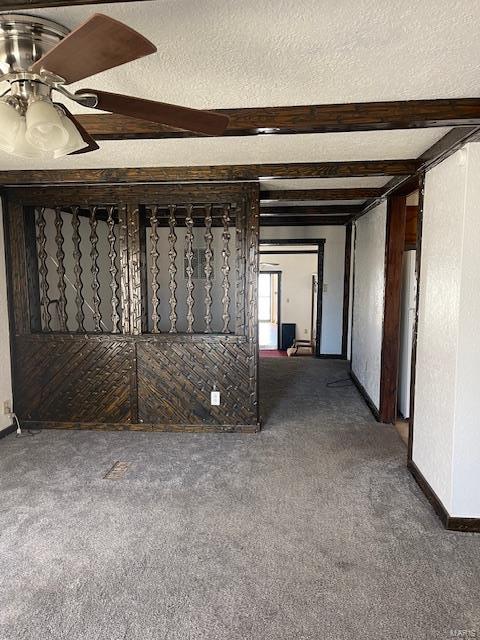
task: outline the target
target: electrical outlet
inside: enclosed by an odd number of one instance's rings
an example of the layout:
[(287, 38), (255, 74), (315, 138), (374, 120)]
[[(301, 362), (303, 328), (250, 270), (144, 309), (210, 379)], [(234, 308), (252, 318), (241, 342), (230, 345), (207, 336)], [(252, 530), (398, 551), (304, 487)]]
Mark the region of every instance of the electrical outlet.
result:
[(212, 391), (211, 392), (211, 405), (214, 406), (220, 406), (220, 392), (216, 390)]
[(7, 400), (3, 402), (3, 414), (6, 415), (10, 415), (12, 412), (11, 408), (10, 401)]

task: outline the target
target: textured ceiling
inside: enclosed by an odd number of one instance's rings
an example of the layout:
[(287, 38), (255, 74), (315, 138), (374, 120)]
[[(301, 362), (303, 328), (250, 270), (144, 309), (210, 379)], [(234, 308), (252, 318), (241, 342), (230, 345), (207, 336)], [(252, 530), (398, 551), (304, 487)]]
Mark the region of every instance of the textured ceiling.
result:
[(393, 176), (380, 176), (378, 177), (331, 178), (309, 179), (278, 179), (274, 180), (264, 179), (260, 180), (260, 186), (261, 190), (279, 190), (302, 189), (342, 188), (370, 187), (377, 188), (384, 186)]
[[(61, 160), (62, 168), (84, 168), (154, 166), (166, 166), (306, 162), (375, 159), (403, 159), (416, 157), (447, 132), (447, 128), (418, 130), (329, 134), (276, 135), (266, 135), (250, 137), (205, 138), (125, 141), (100, 141), (100, 149), (92, 153), (66, 157)], [(0, 157), (0, 167), (15, 169), (37, 168), (38, 163), (2, 153)], [(41, 162), (42, 168), (58, 168), (60, 163), (56, 160)]]
[[(477, 95), (480, 82), (478, 25), (480, 20), (480, 2), (446, 0), (403, 0), (399, 2), (372, 0), (257, 0), (152, 0), (152, 1), (56, 8), (26, 12), (51, 18), (72, 28), (95, 12), (102, 12), (127, 23), (153, 41), (159, 49), (157, 54), (89, 78), (83, 85), (202, 108), (242, 107), (470, 96)], [(101, 142), (100, 152), (39, 164), (0, 154), (0, 169), (62, 168), (226, 164), (396, 158), (416, 157), (444, 134), (446, 129), (318, 135), (248, 137), (242, 138)], [(376, 186), (388, 180), (380, 179), (343, 180), (341, 186)], [(309, 184), (318, 187), (327, 186), (324, 180)], [(306, 183), (297, 181), (295, 186), (301, 188)]]
[(133, 2), (40, 10), (34, 12), (58, 21), (72, 28), (95, 12), (102, 12), (126, 22), (154, 42), (159, 50), (157, 54), (93, 78), (87, 83), (108, 90), (126, 92), (200, 108), (264, 106), (426, 98), (476, 95), (480, 82), (478, 25), (480, 21), (480, 3), (476, 0), (302, 0), (241, 0), (155, 0), (151, 2)]

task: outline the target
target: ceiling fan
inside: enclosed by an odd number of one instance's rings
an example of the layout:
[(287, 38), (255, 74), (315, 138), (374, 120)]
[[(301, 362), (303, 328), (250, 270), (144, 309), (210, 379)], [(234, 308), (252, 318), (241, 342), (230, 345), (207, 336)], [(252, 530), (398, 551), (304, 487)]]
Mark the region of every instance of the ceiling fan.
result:
[(91, 89), (84, 89), (71, 93), (65, 86), (101, 72), (154, 53), (158, 50), (152, 43), (130, 27), (103, 14), (96, 14), (72, 31), (50, 20), (22, 14), (0, 14), (0, 82), (6, 81), (10, 84), (0, 99), (0, 149), (12, 154), (29, 158), (56, 158), (99, 149), (96, 143), (65, 106), (52, 101), (52, 92), (57, 92), (83, 106), (146, 120), (175, 128), (211, 135), (221, 135), (228, 124), (228, 117), (222, 114)]

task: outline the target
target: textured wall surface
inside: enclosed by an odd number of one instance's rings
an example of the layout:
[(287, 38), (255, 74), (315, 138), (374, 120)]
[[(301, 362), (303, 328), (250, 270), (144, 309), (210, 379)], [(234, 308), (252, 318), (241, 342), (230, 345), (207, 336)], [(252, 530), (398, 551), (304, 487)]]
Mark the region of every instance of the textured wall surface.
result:
[(360, 219), (356, 225), (356, 236), (354, 270), (353, 326), (352, 331), (352, 370), (369, 395), (375, 406), (379, 408), (381, 359), (384, 295), (384, 270), (386, 227), (386, 214), (387, 206), (385, 201)]
[(422, 241), (421, 268), (417, 346), (413, 459), (447, 509), (451, 513), (453, 434), (460, 283), (462, 236), (462, 221), (464, 209), (466, 168), (460, 162), (462, 151), (439, 165), (426, 175)]
[(453, 515), (469, 517), (480, 517), (480, 395), (478, 391), (480, 354), (480, 262), (478, 253), (480, 244), (480, 146), (478, 143), (467, 146), (467, 179), (465, 205), (465, 213), (463, 223), (463, 243), (461, 263), (461, 279), (459, 308), (460, 312), (458, 338), (457, 371), (453, 468), (454, 472), (454, 480), (452, 502)]
[(342, 349), (343, 294), (344, 261), (345, 241), (345, 226), (312, 226), (310, 227), (260, 227), (260, 239), (325, 239), (324, 264), (324, 282), (327, 286), (327, 291), (323, 293), (322, 333), (321, 344), (321, 352), (327, 354), (340, 354)]
[(1, 364), (0, 375), (0, 430), (10, 425), (10, 420), (3, 415), (3, 405), (4, 401), (9, 401), (12, 405), (12, 394), (10, 364), (10, 351), (6, 284), (5, 261), (5, 254), (3, 230), (2, 210), (0, 205), (0, 360)]
[(426, 177), (421, 266), (413, 452), (413, 460), (437, 494), (450, 514), (454, 516), (480, 517), (479, 471), (480, 467), (480, 439), (478, 429), (480, 406), (478, 391), (478, 364), (480, 357), (480, 341), (478, 329), (480, 319), (478, 246), (480, 241), (479, 210), (479, 190), (480, 154), (478, 145), (470, 145), (429, 172)]

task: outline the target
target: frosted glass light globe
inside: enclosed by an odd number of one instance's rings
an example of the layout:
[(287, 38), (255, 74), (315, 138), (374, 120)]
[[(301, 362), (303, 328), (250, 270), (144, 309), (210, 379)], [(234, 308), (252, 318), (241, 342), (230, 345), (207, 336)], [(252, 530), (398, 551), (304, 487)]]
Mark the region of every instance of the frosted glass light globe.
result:
[(26, 115), (26, 123), (27, 127), (26, 136), (27, 141), (32, 145), (37, 147), (43, 151), (47, 151), (54, 152), (64, 147), (67, 143), (69, 135), (63, 123), (60, 115), (52, 103), (46, 100), (37, 100), (29, 104)]
[(10, 153), (13, 151), (18, 132), (22, 121), (22, 117), (18, 111), (11, 105), (4, 101), (0, 101), (0, 149)]

